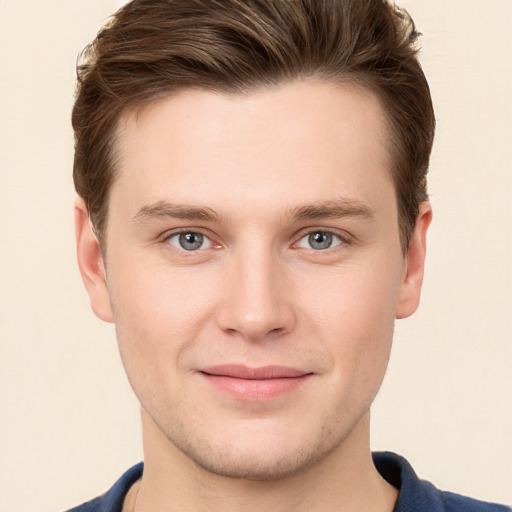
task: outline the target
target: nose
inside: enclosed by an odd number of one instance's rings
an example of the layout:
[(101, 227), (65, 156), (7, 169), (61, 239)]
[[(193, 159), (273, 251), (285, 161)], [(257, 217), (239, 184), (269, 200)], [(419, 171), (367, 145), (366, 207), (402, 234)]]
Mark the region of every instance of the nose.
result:
[(285, 268), (277, 262), (275, 257), (270, 253), (250, 251), (244, 251), (233, 258), (227, 265), (222, 295), (223, 299), (217, 313), (217, 322), (220, 329), (233, 336), (237, 336), (250, 341), (259, 341), (278, 338), (292, 331), (295, 327), (296, 319), (292, 298), (293, 290)]

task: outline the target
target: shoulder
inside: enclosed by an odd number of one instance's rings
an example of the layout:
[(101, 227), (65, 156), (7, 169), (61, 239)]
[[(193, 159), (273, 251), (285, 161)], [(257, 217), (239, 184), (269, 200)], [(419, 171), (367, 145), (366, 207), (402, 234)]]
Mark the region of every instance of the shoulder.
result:
[(429, 482), (418, 478), (412, 467), (405, 458), (390, 452), (378, 452), (373, 454), (374, 463), (381, 476), (400, 490), (399, 497), (393, 512), (512, 512), (510, 507), (481, 501), (448, 492), (441, 491)]
[(102, 496), (97, 498), (78, 506), (68, 510), (67, 512), (99, 512), (104, 510), (104, 506), (102, 509), (102, 502), (104, 497)]
[(474, 499), (449, 492), (442, 492), (441, 494), (445, 512), (511, 512), (512, 508), (502, 505), (485, 502)]
[(124, 500), (130, 488), (135, 482), (141, 478), (143, 470), (143, 464), (139, 463), (131, 468), (122, 475), (112, 487), (112, 488), (103, 495), (76, 507), (68, 510), (67, 512), (122, 512)]

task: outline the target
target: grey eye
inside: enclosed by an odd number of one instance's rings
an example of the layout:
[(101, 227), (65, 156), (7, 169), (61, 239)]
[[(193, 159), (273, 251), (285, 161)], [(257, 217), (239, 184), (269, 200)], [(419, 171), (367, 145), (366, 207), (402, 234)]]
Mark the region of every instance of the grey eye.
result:
[(333, 238), (332, 234), (323, 232), (319, 232), (315, 233), (311, 233), (308, 238), (309, 245), (314, 249), (319, 250), (327, 249), (331, 246), (333, 242)]
[(196, 233), (182, 233), (179, 237), (179, 242), (181, 247), (186, 250), (191, 251), (199, 249), (203, 243), (203, 235)]
[(339, 245), (342, 243), (342, 239), (338, 235), (331, 233), (327, 231), (316, 231), (310, 233), (306, 235), (299, 241), (298, 246), (304, 248), (320, 251), (328, 249)]
[(200, 233), (194, 232), (183, 232), (181, 233), (177, 233), (169, 237), (168, 242), (173, 246), (179, 249), (187, 251), (195, 251), (201, 249), (206, 249), (211, 247), (211, 241), (205, 236)]

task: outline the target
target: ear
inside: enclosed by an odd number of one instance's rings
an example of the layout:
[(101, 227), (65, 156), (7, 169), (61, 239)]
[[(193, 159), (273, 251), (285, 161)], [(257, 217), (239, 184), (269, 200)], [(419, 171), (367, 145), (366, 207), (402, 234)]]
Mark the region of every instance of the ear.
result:
[(92, 229), (86, 206), (82, 198), (78, 198), (75, 203), (75, 226), (78, 264), (83, 281), (89, 295), (92, 309), (98, 318), (108, 322), (113, 322), (113, 317), (107, 285), (104, 261), (98, 240)]
[(420, 203), (419, 211), (414, 229), (404, 263), (404, 272), (401, 285), (400, 284), (399, 299), (396, 314), (396, 319), (405, 318), (413, 314), (417, 309), (419, 305), (424, 272), (425, 259), (426, 253), (426, 237), (427, 231), (432, 219), (432, 209), (429, 201)]

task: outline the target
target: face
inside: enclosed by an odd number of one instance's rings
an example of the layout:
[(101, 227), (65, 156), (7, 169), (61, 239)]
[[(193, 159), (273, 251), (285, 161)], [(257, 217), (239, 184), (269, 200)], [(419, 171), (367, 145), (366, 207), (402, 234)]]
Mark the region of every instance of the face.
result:
[(118, 127), (119, 173), (111, 191), (106, 242), (106, 274), (102, 272), (101, 256), (84, 218), (83, 208), (78, 207), (79, 259), (94, 310), (103, 319), (115, 322), (121, 355), (132, 386), (141, 403), (151, 442), (166, 444), (213, 473), (256, 479), (283, 478), (313, 465), (349, 442), (351, 433), (362, 425), (384, 375), (392, 341), (394, 318), (409, 315), (417, 305), (423, 265), (425, 222), (420, 222), (408, 256), (400, 248), (395, 195), (389, 167), (385, 120), (378, 100), (370, 94), (334, 84), (297, 82), (245, 95), (224, 95), (191, 89), (162, 100), (138, 113), (126, 113)]

